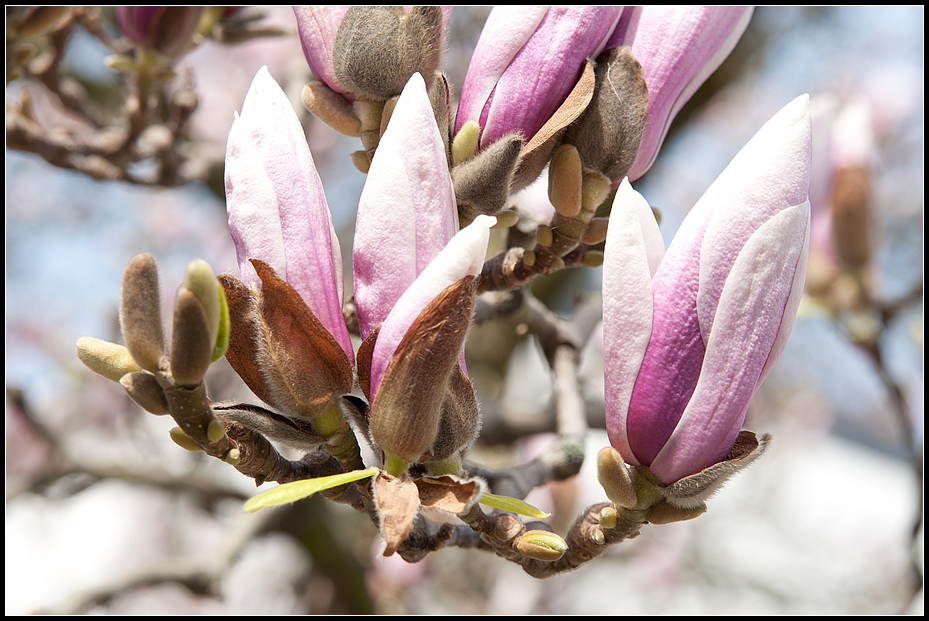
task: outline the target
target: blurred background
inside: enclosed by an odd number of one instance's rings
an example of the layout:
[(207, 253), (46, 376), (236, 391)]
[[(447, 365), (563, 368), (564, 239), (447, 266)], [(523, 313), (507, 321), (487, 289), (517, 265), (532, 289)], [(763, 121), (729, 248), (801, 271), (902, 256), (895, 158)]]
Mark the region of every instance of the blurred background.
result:
[[(237, 272), (221, 190), (221, 160), (228, 130), (254, 75), (263, 64), (291, 95), (304, 124), (349, 267), (353, 220), (364, 177), (351, 166), (347, 155), (359, 146), (303, 112), (298, 94), (309, 77), (290, 7), (260, 7), (267, 20), (291, 34), (233, 45), (205, 42), (183, 58), (178, 74), (191, 75), (200, 101), (188, 128), (205, 161), (214, 163), (202, 182), (169, 188), (100, 180), (50, 165), (37, 155), (6, 149), (6, 613), (205, 614), (369, 613), (425, 614), (923, 614), (923, 479), (924, 8), (920, 7), (759, 7), (737, 49), (680, 114), (654, 166), (634, 187), (662, 212), (662, 232), (669, 243), (686, 212), (763, 123), (795, 97), (809, 92), (814, 113), (813, 230), (808, 291), (786, 351), (750, 406), (746, 428), (775, 435), (769, 453), (710, 500), (708, 514), (690, 522), (650, 528), (575, 571), (539, 582), (504, 560), (476, 550), (444, 549), (415, 565), (379, 555), (381, 541), (366, 516), (316, 498), (250, 515), (240, 509), (255, 485), (227, 465), (177, 448), (167, 436), (172, 422), (140, 411), (118, 385), (91, 373), (75, 357), (75, 340), (85, 335), (119, 342), (117, 310), (121, 274), (131, 256), (148, 251), (159, 261), (165, 314), (188, 261), (204, 257), (217, 272)], [(502, 468), (527, 459), (547, 441), (551, 415), (549, 371), (532, 339), (510, 339), (505, 346), (479, 347), (496, 333), (475, 329), (468, 365), (487, 407), (486, 436), (471, 456), (475, 462)], [(554, 513), (551, 522), (562, 534), (581, 509), (604, 500), (591, 459), (607, 442), (602, 426), (602, 379), (596, 334), (586, 352), (583, 380), (591, 416), (587, 463), (579, 476), (535, 491), (529, 501)], [(446, 67), (453, 92), (459, 89), (489, 7), (455, 7), (449, 25)], [(103, 92), (117, 82), (96, 39), (76, 31), (67, 42), (68, 73)], [(599, 270), (581, 268), (539, 285), (536, 293), (560, 313), (570, 314), (576, 295), (599, 290)], [(853, 201), (866, 226), (836, 228), (839, 180), (851, 168), (859, 173)], [(210, 393), (225, 398), (254, 399), (223, 361), (210, 369)], [(23, 83), (7, 83), (7, 103), (22, 96)]]

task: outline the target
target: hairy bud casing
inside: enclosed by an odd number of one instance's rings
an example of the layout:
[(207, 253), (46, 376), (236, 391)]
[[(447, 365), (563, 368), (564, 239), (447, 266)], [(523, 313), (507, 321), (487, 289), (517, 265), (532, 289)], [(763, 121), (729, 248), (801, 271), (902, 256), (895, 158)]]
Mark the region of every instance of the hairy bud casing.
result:
[(154, 258), (151, 254), (145, 253), (132, 258), (123, 275), (120, 300), (120, 322), (126, 346), (139, 366), (144, 369), (153, 372), (158, 370), (161, 358), (164, 354), (164, 342), (157, 266)]
[(440, 64), (444, 29), (444, 15), (440, 6), (416, 6), (408, 12), (398, 6), (353, 6), (346, 12), (337, 32), (333, 50), (333, 68), (339, 84), (359, 98), (381, 100), (400, 94), (410, 77), (417, 72), (422, 74), (428, 85)]

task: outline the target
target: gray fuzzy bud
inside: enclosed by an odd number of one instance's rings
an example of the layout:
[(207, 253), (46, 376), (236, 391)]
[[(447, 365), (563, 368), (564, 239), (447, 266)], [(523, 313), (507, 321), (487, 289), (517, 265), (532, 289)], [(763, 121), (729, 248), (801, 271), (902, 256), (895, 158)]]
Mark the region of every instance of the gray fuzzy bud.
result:
[(133, 257), (123, 274), (120, 302), (120, 322), (126, 346), (138, 365), (142, 368), (152, 372), (157, 371), (164, 351), (164, 344), (157, 265), (152, 255), (146, 253)]
[(621, 181), (626, 175), (635, 161), (641, 142), (647, 116), (649, 97), (641, 65), (631, 54), (630, 48), (624, 47), (607, 49), (596, 59), (596, 86), (592, 101), (582, 117), (567, 130), (564, 141), (577, 147), (584, 170), (595, 171), (604, 175), (613, 183)]
[(480, 214), (495, 215), (505, 208), (512, 189), (511, 184), (519, 159), (523, 143), (518, 134), (510, 134), (501, 138), (469, 159), (455, 166), (451, 172), (458, 207), (461, 214), (469, 218), (473, 218)]
[(333, 50), (333, 66), (338, 83), (358, 97), (364, 99), (385, 100), (400, 93), (411, 76), (417, 72), (422, 74), (428, 86), (440, 63), (442, 53), (444, 16), (439, 6), (416, 6), (408, 12), (397, 6), (353, 6), (346, 13), (338, 29)]

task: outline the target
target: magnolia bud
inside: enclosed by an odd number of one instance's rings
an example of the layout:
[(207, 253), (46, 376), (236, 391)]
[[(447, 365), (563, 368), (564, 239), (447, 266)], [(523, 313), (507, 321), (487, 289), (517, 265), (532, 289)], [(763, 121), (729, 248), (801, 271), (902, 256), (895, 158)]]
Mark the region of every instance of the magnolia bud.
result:
[(198, 444), (179, 427), (174, 427), (169, 430), (169, 436), (178, 446), (192, 452), (196, 452), (203, 451), (203, 448)]
[[(445, 288), (420, 314), (409, 328), (395, 351), (375, 393), (371, 409), (370, 432), (375, 442), (393, 462), (387, 466), (391, 473), (403, 468), (403, 463), (419, 463), (437, 441), (443, 421), (444, 405), (448, 395), (449, 383), (456, 369), (460, 372), (459, 355), (470, 322), (478, 277), (468, 276)], [(467, 421), (467, 429), (462, 433), (448, 429), (443, 444), (443, 458), (451, 455), (460, 445), (453, 446), (452, 436), (469, 445), (476, 433), (476, 414), (469, 412), (458, 418)], [(450, 410), (455, 412), (459, 403)]]
[(516, 544), (518, 551), (529, 558), (545, 561), (555, 561), (561, 558), (568, 549), (567, 545), (561, 537), (551, 532), (539, 530), (531, 530), (522, 534)]
[(201, 17), (205, 8), (201, 6), (120, 6), (117, 10), (117, 17), (121, 28), (128, 37), (137, 43), (145, 45), (169, 57), (178, 57), (192, 48), (195, 44), (194, 35), (198, 32)]
[[(518, 163), (523, 140), (516, 134), (511, 134), (500, 139), (474, 156), (455, 166), (451, 172), (457, 204), (461, 213), (472, 218), (479, 214), (494, 215), (506, 207), (508, 199), (512, 191), (511, 182)], [(470, 137), (462, 137), (461, 151), (465, 151), (470, 147), (464, 144)]]
[(605, 447), (598, 453), (597, 460), (598, 479), (608, 498), (617, 505), (629, 508), (635, 507), (638, 502), (636, 492), (628, 469), (623, 459), (617, 450), (611, 447)]
[(849, 166), (836, 171), (831, 195), (832, 203), (832, 220), (833, 236), (836, 253), (843, 263), (854, 268), (862, 268), (869, 262), (872, 252), (872, 231), (873, 225), (870, 207), (871, 183), (869, 171), (864, 166)]
[(78, 358), (90, 369), (106, 378), (117, 382), (128, 373), (137, 372), (141, 370), (127, 348), (123, 346), (91, 337), (81, 337), (76, 344)]
[(214, 342), (211, 336), (211, 330), (204, 306), (192, 291), (183, 286), (178, 289), (175, 300), (173, 332), (170, 361), (172, 378), (180, 385), (191, 386), (198, 384), (201, 380), (211, 362)]
[(302, 92), (302, 102), (308, 111), (334, 129), (347, 136), (358, 137), (361, 131), (361, 123), (349, 102), (342, 96), (331, 89), (321, 82), (313, 81), (306, 84)]
[(332, 60), (336, 78), (342, 86), (360, 98), (382, 100), (401, 93), (409, 78), (417, 71), (422, 74), (428, 86), (440, 63), (444, 18), (443, 10), (437, 6), (416, 6), (408, 12), (397, 6), (353, 6), (345, 14), (337, 31)]
[(126, 346), (139, 366), (146, 370), (154, 372), (158, 370), (161, 358), (164, 354), (164, 343), (157, 266), (152, 255), (146, 253), (133, 257), (123, 274), (120, 302), (120, 321)]
[(624, 178), (634, 162), (639, 149), (646, 121), (649, 97), (642, 68), (628, 47), (607, 49), (597, 58), (596, 71), (596, 87), (592, 101), (579, 121), (568, 128), (564, 142), (575, 145), (578, 149), (584, 169), (601, 173), (613, 183), (618, 183)]
[(580, 156), (576, 148), (569, 144), (563, 144), (555, 151), (550, 162), (548, 180), (549, 184), (548, 191), (549, 198), (557, 213), (565, 217), (576, 217), (580, 211), (582, 195), (582, 172)]
[(133, 401), (148, 412), (158, 415), (163, 415), (169, 412), (167, 400), (163, 390), (153, 374), (141, 371), (125, 374), (119, 381)]

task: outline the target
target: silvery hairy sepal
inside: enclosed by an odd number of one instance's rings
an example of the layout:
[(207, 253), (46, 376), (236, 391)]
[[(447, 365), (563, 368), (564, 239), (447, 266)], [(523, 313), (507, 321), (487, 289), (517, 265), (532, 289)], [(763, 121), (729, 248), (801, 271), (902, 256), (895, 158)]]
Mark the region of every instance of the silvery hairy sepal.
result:
[(638, 153), (648, 113), (649, 94), (641, 65), (632, 55), (629, 46), (605, 49), (597, 58), (595, 70), (596, 84), (593, 97), (582, 117), (567, 129), (563, 142), (577, 146), (583, 170), (601, 173), (612, 183), (617, 183), (624, 178), (632, 166)]
[(332, 62), (334, 73), (339, 85), (359, 99), (385, 100), (400, 93), (414, 72), (423, 75), (428, 88), (441, 61), (445, 18), (442, 8), (437, 6), (415, 6), (408, 11), (398, 6), (353, 6), (347, 10), (338, 28), (332, 52)]

